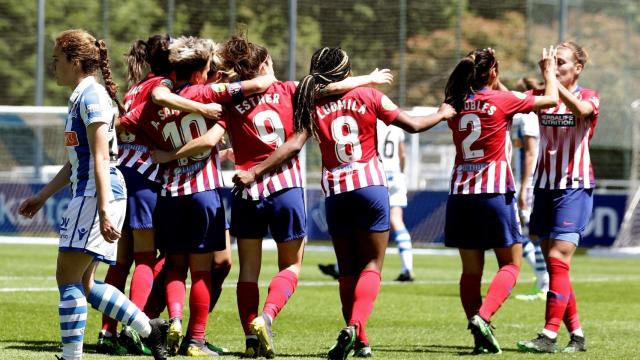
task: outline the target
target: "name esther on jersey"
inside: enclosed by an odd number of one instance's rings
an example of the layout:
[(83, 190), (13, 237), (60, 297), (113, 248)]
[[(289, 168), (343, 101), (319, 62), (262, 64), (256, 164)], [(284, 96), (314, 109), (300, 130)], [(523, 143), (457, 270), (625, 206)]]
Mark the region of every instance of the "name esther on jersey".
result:
[(263, 104), (280, 104), (279, 100), (280, 94), (275, 93), (273, 94), (262, 94), (255, 96), (250, 97), (246, 99), (240, 103), (234, 106), (240, 114), (244, 114), (245, 112), (250, 110), (258, 105)]
[(347, 99), (340, 99), (336, 101), (332, 101), (316, 109), (317, 115), (321, 119), (334, 112), (342, 110), (348, 110), (346, 111), (356, 112), (360, 114), (365, 114), (366, 110), (366, 104), (358, 104), (358, 100), (349, 98)]

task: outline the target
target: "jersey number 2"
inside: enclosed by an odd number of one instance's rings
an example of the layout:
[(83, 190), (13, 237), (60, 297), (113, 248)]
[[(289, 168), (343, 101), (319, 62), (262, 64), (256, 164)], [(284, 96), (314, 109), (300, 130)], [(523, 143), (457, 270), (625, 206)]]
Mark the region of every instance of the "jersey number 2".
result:
[(481, 124), (480, 119), (477, 115), (473, 114), (466, 114), (460, 119), (459, 128), (460, 131), (466, 131), (471, 124), (470, 128), (471, 132), (466, 136), (462, 142), (463, 156), (465, 160), (470, 160), (485, 156), (484, 155), (484, 149), (475, 150), (471, 150), (471, 147), (474, 142), (479, 139), (481, 132)]

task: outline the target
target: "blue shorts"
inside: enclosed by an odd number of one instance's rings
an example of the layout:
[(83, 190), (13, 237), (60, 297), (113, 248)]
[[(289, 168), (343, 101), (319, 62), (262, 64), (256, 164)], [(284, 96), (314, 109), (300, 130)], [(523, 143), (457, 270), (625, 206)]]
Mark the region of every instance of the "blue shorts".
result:
[(124, 178), (128, 193), (127, 200), (127, 211), (123, 228), (137, 230), (154, 228), (153, 215), (157, 201), (157, 195), (160, 188), (160, 185), (149, 180), (137, 171), (125, 166), (119, 166), (118, 168), (121, 172)]
[(218, 190), (210, 190), (189, 195), (173, 197), (159, 196), (155, 214), (156, 234), (156, 243), (169, 254), (204, 253), (224, 250), (226, 246), (225, 235), (225, 211)]
[(538, 236), (540, 240), (553, 239), (562, 240), (571, 242), (577, 246), (590, 219), (593, 207), (593, 189), (568, 189), (560, 190), (534, 189), (534, 195), (533, 210), (531, 216), (529, 228), (530, 234)]
[(232, 199), (231, 214), (231, 235), (243, 239), (261, 239), (267, 235), (269, 229), (274, 240), (278, 243), (302, 238), (306, 236), (306, 216), (303, 189), (298, 187), (285, 189), (272, 194), (268, 197), (256, 201), (242, 198), (241, 194), (234, 195)]
[(505, 248), (523, 242), (516, 206), (516, 201), (514, 193), (492, 194), (449, 195), (447, 202), (445, 226), (445, 246), (463, 249), (470, 249), (485, 250), (495, 248)]
[(377, 185), (358, 189), (351, 191), (330, 196), (326, 198), (325, 203), (326, 216), (329, 234), (334, 237), (354, 237), (357, 231), (380, 232), (388, 231), (390, 227), (390, 215), (389, 194), (386, 187)]

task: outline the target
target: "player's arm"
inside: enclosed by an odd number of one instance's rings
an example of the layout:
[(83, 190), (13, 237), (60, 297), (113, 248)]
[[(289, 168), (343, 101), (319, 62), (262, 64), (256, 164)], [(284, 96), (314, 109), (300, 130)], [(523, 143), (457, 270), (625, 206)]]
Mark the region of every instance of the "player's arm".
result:
[(403, 141), (400, 141), (398, 147), (398, 152), (400, 167), (400, 172), (404, 172), (406, 161), (406, 149), (405, 145)]
[(225, 128), (216, 123), (214, 126), (201, 136), (188, 142), (180, 148), (171, 151), (153, 150), (151, 155), (154, 162), (159, 163), (165, 163), (177, 159), (196, 155), (211, 149), (216, 146), (223, 136), (225, 132)]
[(94, 162), (94, 171), (97, 199), (97, 211), (99, 216), (100, 226), (100, 230), (104, 239), (108, 242), (113, 242), (119, 239), (120, 233), (115, 224), (111, 220), (108, 211), (109, 201), (111, 189), (110, 182), (110, 162), (108, 136), (108, 130), (109, 124), (102, 122), (92, 122), (87, 127), (87, 136), (90, 148), (91, 156)]
[(549, 49), (543, 48), (542, 57), (539, 63), (540, 69), (541, 69), (545, 84), (545, 92), (543, 96), (535, 96), (533, 110), (537, 110), (556, 106), (559, 99), (558, 90), (558, 84), (556, 78), (556, 50), (552, 45)]
[(524, 156), (521, 174), (521, 184), (518, 199), (518, 208), (522, 210), (527, 210), (528, 208), (526, 198), (527, 189), (530, 185), (531, 178), (534, 168), (536, 160), (536, 149), (538, 145), (538, 141), (536, 137), (532, 136), (524, 136), (523, 143)]
[(71, 171), (71, 167), (70, 162), (67, 161), (49, 183), (40, 190), (37, 194), (22, 201), (18, 209), (18, 213), (24, 217), (31, 218), (39, 211), (48, 199), (64, 187), (68, 185), (70, 181)]
[(184, 112), (193, 113), (197, 113), (207, 118), (214, 119), (218, 119), (222, 112), (222, 105), (215, 103), (211, 103), (205, 104), (185, 98), (173, 93), (167, 86), (157, 86), (152, 90), (151, 99), (155, 104)]
[(241, 88), (241, 93), (243, 97), (251, 96), (251, 95), (264, 92), (277, 80), (273, 74), (267, 74), (265, 75), (261, 75), (249, 80), (245, 80), (240, 82)]
[(442, 121), (450, 119), (456, 115), (456, 111), (449, 104), (443, 103), (436, 113), (426, 116), (413, 116), (404, 111), (400, 112), (395, 120), (394, 119), (393, 125), (397, 126), (410, 133), (416, 133), (428, 130)]
[(279, 147), (266, 159), (248, 171), (241, 170), (236, 173), (232, 179), (235, 185), (241, 187), (248, 187), (251, 183), (255, 182), (255, 179), (276, 168), (295, 156), (299, 153), (310, 136), (309, 132), (305, 130), (301, 132), (297, 132), (283, 144)]
[(579, 99), (572, 93), (561, 84), (558, 81), (557, 84), (560, 98), (562, 101), (572, 113), (580, 118), (587, 118), (594, 113), (595, 109), (591, 103), (587, 101), (583, 101)]
[(368, 75), (356, 76), (351, 76), (339, 82), (331, 83), (318, 92), (318, 98), (335, 95), (343, 94), (355, 88), (362, 86), (379, 85), (390, 84), (393, 80), (393, 76), (389, 69), (384, 69), (380, 70), (377, 68)]

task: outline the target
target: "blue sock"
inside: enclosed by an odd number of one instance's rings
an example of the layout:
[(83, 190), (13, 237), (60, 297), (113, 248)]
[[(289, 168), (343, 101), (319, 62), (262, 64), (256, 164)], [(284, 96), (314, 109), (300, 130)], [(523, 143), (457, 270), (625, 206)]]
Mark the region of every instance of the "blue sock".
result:
[(81, 359), (82, 357), (84, 332), (86, 324), (87, 314), (87, 302), (84, 294), (83, 285), (78, 283), (73, 284), (67, 284), (59, 286), (60, 299), (58, 311), (63, 349), (62, 357), (67, 360)]
[(149, 324), (149, 318), (132, 302), (121, 292), (116, 288), (108, 284), (100, 282), (95, 282), (88, 296), (88, 302), (97, 310), (110, 317), (131, 327), (138, 332), (141, 336), (146, 338), (151, 333), (151, 328)]

